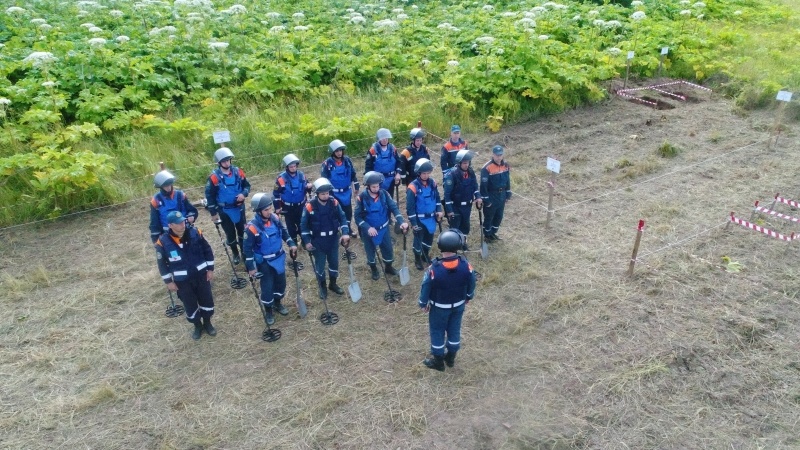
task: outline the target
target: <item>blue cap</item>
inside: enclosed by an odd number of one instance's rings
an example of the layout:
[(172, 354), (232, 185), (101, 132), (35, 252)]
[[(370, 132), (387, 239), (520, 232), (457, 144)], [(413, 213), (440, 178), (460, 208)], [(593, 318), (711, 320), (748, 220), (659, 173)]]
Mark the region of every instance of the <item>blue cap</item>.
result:
[(451, 128), (451, 132), (460, 132), (461, 130), (460, 126), (458, 125), (452, 125)]
[(492, 153), (495, 155), (503, 155), (504, 153), (504, 149), (502, 146), (498, 145), (497, 145), (492, 148)]
[(168, 213), (167, 217), (166, 221), (170, 224), (177, 224), (184, 223), (185, 219), (185, 218), (181, 212), (177, 211), (173, 211), (169, 213)]

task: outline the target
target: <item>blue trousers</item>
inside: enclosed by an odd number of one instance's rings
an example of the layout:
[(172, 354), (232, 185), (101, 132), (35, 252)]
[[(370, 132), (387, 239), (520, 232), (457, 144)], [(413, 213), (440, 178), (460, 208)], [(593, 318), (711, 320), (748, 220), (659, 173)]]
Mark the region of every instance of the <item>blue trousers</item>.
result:
[(493, 196), (489, 199), (490, 206), (485, 203), (484, 210), (484, 232), (485, 236), (494, 236), (498, 231), (503, 219), (505, 203), (505, 193), (502, 193), (503, 197)]
[(427, 255), (429, 253), (433, 243), (433, 233), (430, 233), (423, 224), (421, 231), (414, 231), (414, 237), (412, 247), (414, 253), (419, 254), (423, 252)]
[(184, 306), (186, 317), (189, 322), (199, 324), (202, 318), (210, 318), (214, 313), (214, 304), (210, 282), (206, 281), (206, 272), (201, 272), (187, 280), (175, 282), (178, 287), (177, 294)]
[(449, 353), (456, 353), (460, 348), (460, 339), (462, 318), (465, 310), (465, 305), (463, 304), (456, 308), (447, 309), (441, 308), (431, 305), (429, 313), (429, 330), (431, 341), (431, 354), (441, 356), (445, 354), (445, 347)]
[[(384, 236), (379, 246), (381, 252), (382, 258), (385, 263), (393, 263), (393, 248), (391, 238), (391, 231), (384, 232)], [(375, 264), (376, 258), (375, 256), (376, 248), (371, 237), (364, 232), (362, 238), (364, 244), (367, 261), (368, 264)]]
[(302, 215), (303, 208), (305, 204), (300, 204), (302, 205), (287, 206), (283, 212), (284, 220), (288, 232), (290, 236), (295, 242), (299, 242), (298, 237), (300, 236), (301, 232), (300, 224)]
[(472, 207), (471, 203), (468, 205), (463, 205), (453, 206), (454, 217), (452, 219), (448, 219), (450, 228), (457, 229), (462, 232), (465, 236), (469, 234), (470, 230), (470, 218)]
[(280, 300), (285, 296), (286, 286), (286, 273), (278, 274), (276, 270), (266, 262), (263, 262), (257, 266), (259, 272), (264, 275), (259, 279), (261, 292), (260, 297), (262, 303), (268, 308), (274, 307), (273, 302), (280, 303)]
[(338, 277), (339, 260), (338, 247), (335, 243), (326, 250), (316, 246), (313, 251), (314, 269), (316, 276), (318, 280), (325, 280), (325, 266), (327, 260), (329, 277)]

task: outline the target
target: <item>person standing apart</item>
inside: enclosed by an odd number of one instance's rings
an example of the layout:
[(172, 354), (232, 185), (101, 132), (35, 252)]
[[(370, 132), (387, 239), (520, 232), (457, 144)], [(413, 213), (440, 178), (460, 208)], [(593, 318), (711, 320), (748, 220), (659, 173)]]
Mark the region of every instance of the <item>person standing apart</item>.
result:
[(499, 145), (492, 147), (492, 159), (484, 165), (481, 171), (481, 179), (480, 190), (484, 205), (484, 237), (487, 242), (494, 242), (502, 239), (496, 235), (503, 220), (505, 203), (511, 198), (510, 183), (510, 167), (503, 158), (504, 148)]
[[(348, 223), (345, 215), (338, 201), (331, 197), (332, 185), (328, 179), (320, 178), (313, 182), (315, 198), (306, 203), (301, 220), (301, 233), (303, 246), (313, 255), (315, 273), (319, 289), (319, 297), (326, 300), (328, 288), (338, 295), (343, 295), (344, 291), (337, 283), (339, 263), (339, 259), (337, 250), (339, 242), (347, 248), (350, 240)], [(327, 260), (330, 282), (326, 288), (325, 269)]]
[(180, 211), (168, 212), (166, 219), (169, 229), (158, 238), (155, 244), (159, 272), (168, 289), (176, 293), (183, 304), (187, 320), (194, 325), (192, 339), (199, 340), (203, 331), (214, 337), (217, 332), (211, 321), (214, 311), (214, 302), (211, 288), (214, 272), (214, 256), (211, 248), (199, 229), (193, 227), (187, 228), (185, 218)]
[[(322, 164), (320, 173), (322, 178), (328, 179), (333, 187), (332, 194), (338, 201), (345, 213), (348, 223), (352, 220), (353, 214), (352, 200), (353, 196), (357, 196), (360, 188), (356, 175), (356, 171), (350, 158), (344, 154), (346, 147), (341, 140), (336, 139), (329, 144), (329, 158), (325, 160)], [(358, 236), (354, 228), (350, 227), (350, 232), (352, 237)]]
[(232, 165), (234, 155), (230, 149), (224, 147), (217, 150), (214, 154), (214, 161), (219, 165), (208, 178), (205, 188), (205, 195), (207, 204), (206, 208), (211, 215), (211, 219), (215, 224), (220, 223), (226, 235), (228, 246), (232, 249), (234, 265), (241, 262), (240, 256), (246, 219), (244, 202), (250, 191), (251, 186), (242, 169)]
[(443, 372), (446, 366), (453, 368), (456, 356), (460, 348), (462, 319), (467, 304), (474, 298), (476, 283), (475, 273), (470, 263), (456, 252), (463, 247), (463, 237), (456, 230), (446, 230), (440, 234), (437, 243), (442, 256), (435, 259), (425, 273), (422, 283), (418, 303), (419, 307), (428, 314), (431, 355), (422, 362), (426, 367)]

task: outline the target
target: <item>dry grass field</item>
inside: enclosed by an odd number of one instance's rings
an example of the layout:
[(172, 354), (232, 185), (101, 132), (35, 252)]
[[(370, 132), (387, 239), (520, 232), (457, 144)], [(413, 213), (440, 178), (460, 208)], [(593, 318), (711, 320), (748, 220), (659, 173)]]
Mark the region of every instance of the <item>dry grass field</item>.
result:
[[(342, 318), (336, 326), (324, 327), (315, 317), (322, 311), (309, 269), (300, 272), (304, 295), (311, 308), (307, 318), (277, 316), (283, 336), (276, 344), (259, 340), (264, 325), (251, 289), (235, 291), (228, 286), (230, 267), (205, 211), (199, 224), (214, 247), (218, 262), (215, 286), (217, 337), (191, 341), (187, 321), (163, 316), (168, 300), (148, 239), (146, 202), (0, 232), (1, 315), (0, 331), (0, 447), (18, 449), (59, 448), (145, 449), (384, 448), (496, 449), (717, 449), (798, 448), (800, 444), (800, 320), (798, 247), (725, 222), (732, 210), (747, 220), (757, 199), (767, 207), (775, 194), (800, 198), (797, 123), (785, 126), (776, 145), (767, 147), (776, 112), (741, 113), (726, 101), (691, 92), (695, 100), (660, 111), (617, 99), (480, 137), (465, 133), (484, 162), (494, 141), (507, 144), (516, 195), (507, 206), (500, 243), (491, 244), (489, 259), (467, 254), (483, 278), (465, 316), (463, 346), (455, 367), (439, 374), (420, 365), (429, 347), (426, 318), (415, 305), (421, 275), (411, 266), (412, 282), (401, 289), (396, 276), (390, 281), (405, 297), (395, 305), (382, 301), (386, 283), (370, 281), (359, 241), (356, 267), (364, 298), (358, 303), (333, 295), (328, 305)], [(561, 160), (551, 230), (546, 230), (546, 156)], [(639, 218), (647, 220), (638, 263), (631, 279), (626, 274)], [(761, 218), (758, 223), (785, 233), (800, 229), (787, 220)], [(251, 174), (255, 191), (271, 188), (274, 174)], [(287, 299), (295, 298), (294, 280), (290, 277)], [(784, 204), (774, 209), (800, 215)], [(473, 248), (478, 248), (475, 232), (469, 237)]]

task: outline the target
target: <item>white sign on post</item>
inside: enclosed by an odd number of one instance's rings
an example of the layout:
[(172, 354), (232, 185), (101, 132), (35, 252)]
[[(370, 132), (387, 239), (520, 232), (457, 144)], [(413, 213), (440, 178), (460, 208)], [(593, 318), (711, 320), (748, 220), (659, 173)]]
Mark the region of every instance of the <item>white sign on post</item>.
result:
[(556, 173), (560, 173), (560, 161), (549, 157), (547, 159), (547, 169), (552, 172)]
[(663, 47), (661, 50), (661, 55), (667, 55), (669, 50), (669, 48), (667, 47)]
[(776, 99), (779, 101), (790, 102), (792, 98), (792, 93), (788, 91), (779, 91)]
[(627, 54), (627, 59), (630, 60), (634, 58), (635, 52), (633, 51), (629, 51)]
[(221, 130), (217, 131), (214, 131), (213, 134), (214, 143), (216, 144), (220, 144), (227, 143), (231, 142), (230, 132), (227, 130)]

